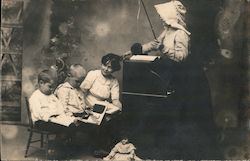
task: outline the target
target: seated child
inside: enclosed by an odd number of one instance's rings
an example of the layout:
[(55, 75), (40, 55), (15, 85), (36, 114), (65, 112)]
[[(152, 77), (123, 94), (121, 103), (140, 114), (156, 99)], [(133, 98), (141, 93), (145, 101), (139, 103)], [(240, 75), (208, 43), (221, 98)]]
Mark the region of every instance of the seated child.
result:
[(119, 160), (127, 161), (136, 160), (141, 160), (140, 158), (136, 156), (135, 152), (136, 148), (135, 147), (132, 143), (129, 143), (128, 138), (125, 136), (123, 136), (121, 141), (115, 145), (115, 146), (111, 151), (108, 156), (104, 157), (103, 160), (114, 160), (112, 161)]
[(56, 131), (62, 129), (63, 131), (63, 126), (50, 122), (52, 118), (64, 113), (63, 108), (63, 107), (60, 102), (57, 98), (53, 93), (55, 81), (52, 75), (53, 75), (51, 71), (47, 70), (44, 70), (38, 74), (38, 89), (35, 91), (33, 93), (29, 99), (30, 110), (31, 112), (31, 117), (35, 127), (40, 128), (45, 130), (49, 130)]
[(65, 83), (60, 84), (55, 91), (55, 94), (63, 105), (66, 114), (71, 116), (75, 114), (84, 112), (85, 108), (85, 100), (83, 92), (79, 88), (86, 75), (86, 72), (82, 65), (78, 64), (70, 65), (68, 77), (66, 79)]

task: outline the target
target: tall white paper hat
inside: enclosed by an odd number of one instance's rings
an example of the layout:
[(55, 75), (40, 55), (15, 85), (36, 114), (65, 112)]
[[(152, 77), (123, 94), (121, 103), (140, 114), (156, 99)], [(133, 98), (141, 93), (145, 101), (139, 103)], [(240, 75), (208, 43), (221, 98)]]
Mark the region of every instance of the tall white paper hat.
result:
[(184, 31), (188, 34), (190, 34), (191, 33), (187, 31), (185, 27), (186, 27), (185, 19), (186, 9), (184, 5), (179, 1), (175, 0), (173, 0), (171, 1), (166, 3), (160, 4), (158, 4), (154, 6), (157, 12), (160, 16), (163, 21), (167, 24), (175, 28), (176, 28), (180, 29)]

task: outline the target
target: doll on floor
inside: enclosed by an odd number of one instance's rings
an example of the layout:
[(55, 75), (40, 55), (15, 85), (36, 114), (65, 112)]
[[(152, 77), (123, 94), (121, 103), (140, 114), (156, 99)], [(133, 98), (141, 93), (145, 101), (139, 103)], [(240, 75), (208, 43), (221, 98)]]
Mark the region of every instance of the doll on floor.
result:
[(120, 142), (116, 144), (114, 148), (111, 151), (108, 156), (107, 156), (102, 159), (106, 161), (109, 160), (113, 161), (117, 160), (130, 161), (137, 160), (135, 161), (141, 160), (143, 160), (136, 156), (135, 151), (136, 150), (135, 146), (131, 143), (130, 144), (128, 138), (124, 136)]

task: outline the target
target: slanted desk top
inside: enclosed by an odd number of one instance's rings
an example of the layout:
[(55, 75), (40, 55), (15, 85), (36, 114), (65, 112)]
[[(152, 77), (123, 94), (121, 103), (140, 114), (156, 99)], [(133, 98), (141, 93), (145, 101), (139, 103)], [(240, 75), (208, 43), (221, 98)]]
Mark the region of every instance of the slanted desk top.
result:
[(165, 98), (167, 97), (166, 92), (163, 87), (164, 82), (165, 83), (159, 75), (159, 74), (155, 72), (153, 67), (157, 64), (156, 63), (155, 61), (150, 62), (148, 61), (140, 61), (126, 60), (124, 61), (123, 70), (123, 90), (122, 94), (125, 95), (133, 95), (137, 96), (156, 97)]

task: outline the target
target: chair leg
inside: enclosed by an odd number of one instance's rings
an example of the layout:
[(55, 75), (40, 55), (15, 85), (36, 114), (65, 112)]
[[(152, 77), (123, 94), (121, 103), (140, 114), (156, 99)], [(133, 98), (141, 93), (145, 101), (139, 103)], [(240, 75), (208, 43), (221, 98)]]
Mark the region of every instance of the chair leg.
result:
[(46, 139), (45, 148), (46, 160), (48, 159), (48, 152), (49, 140), (49, 136), (50, 135), (46, 134)]
[(44, 141), (43, 134), (41, 134), (41, 138), (40, 147), (42, 148), (44, 145)]
[(28, 156), (28, 154), (27, 156), (30, 145), (33, 133), (31, 130), (30, 132), (27, 145), (26, 148), (25, 154), (25, 158)]

